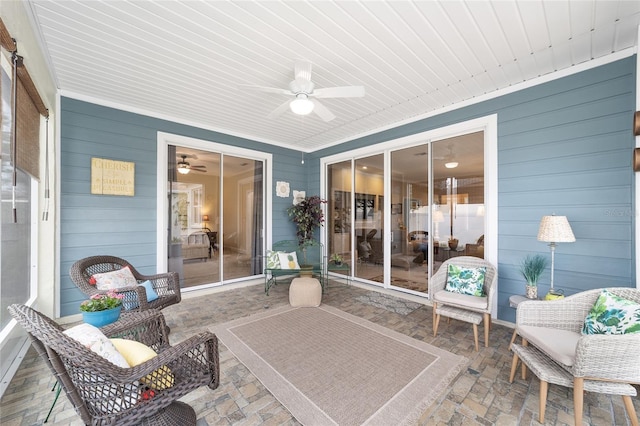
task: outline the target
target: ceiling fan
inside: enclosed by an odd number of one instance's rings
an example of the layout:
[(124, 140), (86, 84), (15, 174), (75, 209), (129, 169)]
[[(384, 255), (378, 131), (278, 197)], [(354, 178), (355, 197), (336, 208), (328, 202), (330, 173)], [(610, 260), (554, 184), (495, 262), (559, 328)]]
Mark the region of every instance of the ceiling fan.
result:
[(177, 163), (177, 171), (181, 174), (187, 174), (191, 171), (204, 172), (206, 172), (206, 166), (202, 165), (193, 165), (193, 166), (188, 162), (186, 161), (187, 155), (181, 155), (179, 156), (183, 159)]
[(299, 115), (306, 115), (315, 112), (320, 118), (326, 122), (333, 120), (336, 116), (323, 104), (316, 99), (321, 98), (341, 98), (362, 97), (366, 94), (363, 86), (348, 86), (321, 88), (315, 89), (315, 85), (311, 80), (311, 76), (312, 64), (307, 61), (296, 61), (294, 69), (294, 80), (290, 82), (287, 89), (258, 86), (248, 85), (243, 86), (251, 89), (265, 92), (285, 95), (294, 97), (293, 101), (289, 99), (269, 114), (268, 118), (274, 118), (284, 113), (287, 109), (291, 109), (292, 112)]

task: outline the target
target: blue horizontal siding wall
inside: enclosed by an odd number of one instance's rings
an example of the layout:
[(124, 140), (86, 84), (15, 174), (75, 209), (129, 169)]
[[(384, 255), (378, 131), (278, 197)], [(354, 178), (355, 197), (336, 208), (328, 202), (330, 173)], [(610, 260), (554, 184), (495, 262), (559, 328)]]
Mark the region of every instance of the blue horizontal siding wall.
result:
[[(559, 243), (556, 252), (554, 285), (569, 294), (590, 289), (611, 286), (635, 287), (634, 200), (634, 176), (631, 166), (631, 157), (634, 140), (632, 132), (632, 119), (635, 108), (635, 56), (533, 87), (358, 139), (313, 153), (314, 159), (379, 143), (495, 113), (498, 117), (498, 267), (499, 271), (498, 318), (515, 322), (515, 310), (509, 307), (508, 299), (511, 295), (524, 293), (524, 282), (519, 272), (519, 264), (526, 255), (538, 253), (550, 257), (549, 247), (536, 239), (540, 218), (546, 214), (567, 215), (577, 240), (575, 243)], [(550, 285), (550, 272), (548, 268), (539, 285), (539, 294), (545, 295)]]
[[(514, 322), (516, 312), (508, 306), (508, 296), (524, 293), (524, 283), (518, 271), (520, 260), (529, 253), (549, 254), (548, 246), (536, 240), (540, 217), (553, 213), (568, 216), (577, 239), (575, 243), (559, 244), (556, 254), (555, 285), (570, 294), (587, 289), (609, 286), (635, 286), (634, 249), (634, 176), (630, 166), (634, 140), (631, 129), (635, 100), (635, 56), (557, 80), (351, 141), (306, 155), (305, 164), (301, 165), (299, 152), (70, 99), (62, 99), (61, 287), (62, 315), (77, 314), (77, 305), (83, 298), (68, 279), (67, 270), (75, 260), (88, 255), (111, 252), (125, 257), (145, 272), (155, 271), (155, 223), (147, 219), (155, 213), (155, 186), (156, 132), (161, 131), (273, 153), (273, 185), (280, 180), (290, 182), (292, 190), (306, 190), (308, 195), (319, 194), (320, 159), (325, 156), (358, 148), (495, 113), (498, 117), (498, 265), (499, 271), (498, 318)], [(91, 196), (90, 191), (90, 160), (92, 156), (136, 162), (136, 197)], [(276, 197), (274, 189), (272, 203), (274, 240), (295, 237), (295, 230), (285, 213), (292, 199)], [(549, 271), (540, 282), (539, 294), (548, 291)]]
[[(183, 125), (68, 98), (61, 98), (61, 147), (60, 164), (61, 168), (60, 219), (60, 299), (62, 316), (79, 313), (78, 304), (86, 298), (71, 282), (68, 272), (74, 262), (87, 256), (109, 254), (125, 258), (144, 274), (156, 273), (156, 218), (160, 216), (156, 210), (156, 164), (157, 132), (160, 131), (273, 154), (272, 175), (274, 188), (276, 181), (290, 181), (292, 189), (305, 190), (307, 181), (306, 169), (300, 163), (300, 152), (254, 141)], [(91, 157), (135, 162), (135, 196), (129, 197), (91, 194)], [(273, 227), (274, 239), (295, 238), (295, 228), (286, 215), (286, 210), (292, 200), (273, 196)]]

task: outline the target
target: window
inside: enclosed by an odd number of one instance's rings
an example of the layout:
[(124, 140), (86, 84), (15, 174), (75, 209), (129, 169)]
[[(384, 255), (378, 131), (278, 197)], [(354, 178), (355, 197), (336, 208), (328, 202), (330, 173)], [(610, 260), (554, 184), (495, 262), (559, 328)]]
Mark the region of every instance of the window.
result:
[[(0, 361), (0, 378), (4, 378), (21, 349), (26, 337), (21, 327), (11, 326), (11, 317), (6, 309), (13, 303), (32, 304), (36, 296), (36, 287), (37, 271), (36, 264), (37, 242), (37, 205), (38, 183), (36, 179), (19, 167), (16, 171), (16, 182), (14, 187), (12, 155), (2, 155), (0, 166), (3, 172), (0, 177), (0, 224)], [(11, 98), (12, 90), (12, 78), (11, 65), (6, 57), (2, 55), (1, 77), (2, 136), (0, 152), (11, 153), (12, 123), (13, 113)], [(36, 110), (36, 116), (26, 123), (33, 126), (35, 121), (35, 134), (39, 134), (40, 117)]]

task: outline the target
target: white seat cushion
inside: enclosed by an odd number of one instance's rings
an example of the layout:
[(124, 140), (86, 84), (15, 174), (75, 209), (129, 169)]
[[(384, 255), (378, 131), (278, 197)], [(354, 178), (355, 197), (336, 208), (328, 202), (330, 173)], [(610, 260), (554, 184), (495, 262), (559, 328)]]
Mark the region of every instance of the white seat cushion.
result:
[(528, 326), (520, 325), (517, 329), (518, 334), (556, 361), (567, 366), (573, 366), (575, 359), (576, 346), (581, 335), (575, 332), (544, 327)]
[(465, 295), (444, 290), (440, 290), (434, 294), (433, 300), (438, 303), (449, 304), (460, 306), (464, 306), (472, 309), (485, 310), (488, 308), (488, 298), (485, 296), (477, 296)]

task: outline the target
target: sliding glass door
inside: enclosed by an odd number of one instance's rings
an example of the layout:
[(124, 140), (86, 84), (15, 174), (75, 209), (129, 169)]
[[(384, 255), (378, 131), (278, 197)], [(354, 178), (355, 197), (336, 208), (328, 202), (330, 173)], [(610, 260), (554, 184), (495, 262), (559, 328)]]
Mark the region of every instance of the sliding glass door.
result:
[(330, 218), (327, 238), (331, 253), (348, 254), (353, 278), (408, 292), (424, 295), (428, 294), (428, 279), (444, 262), (452, 257), (466, 255), (484, 257), (485, 211), (485, 131), (477, 131), (446, 138), (416, 140), (399, 148), (391, 144), (381, 153), (369, 156), (354, 156), (350, 159), (327, 163), (326, 170)]
[(250, 277), (262, 273), (262, 264), (264, 220), (264, 170), (263, 161), (190, 147), (169, 144), (167, 149), (168, 161), (167, 258), (168, 270), (179, 273), (182, 288), (192, 288)]

